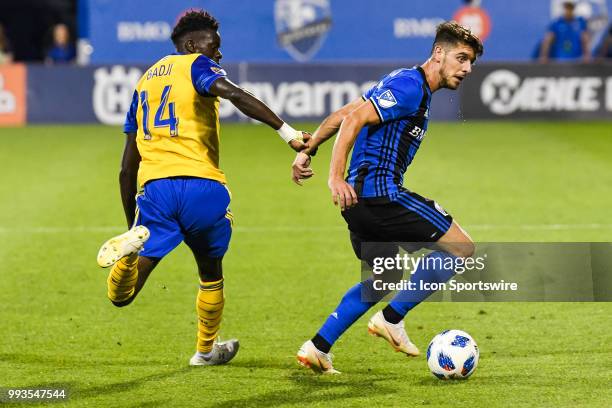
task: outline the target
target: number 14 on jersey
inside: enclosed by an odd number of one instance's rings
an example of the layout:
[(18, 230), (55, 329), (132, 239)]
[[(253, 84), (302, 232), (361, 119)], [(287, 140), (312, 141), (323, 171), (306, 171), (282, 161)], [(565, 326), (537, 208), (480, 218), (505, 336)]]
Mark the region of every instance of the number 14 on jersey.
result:
[[(154, 128), (169, 128), (169, 136), (173, 137), (178, 135), (178, 123), (179, 121), (175, 114), (175, 102), (168, 102), (169, 96), (171, 89), (171, 85), (167, 85), (163, 89), (159, 105), (156, 111), (153, 124)], [(143, 124), (144, 140), (151, 140), (151, 134), (149, 128), (149, 115), (150, 109), (148, 99), (148, 91), (144, 90), (140, 92), (140, 99), (143, 115)], [(168, 108), (168, 117), (164, 119), (166, 108)]]

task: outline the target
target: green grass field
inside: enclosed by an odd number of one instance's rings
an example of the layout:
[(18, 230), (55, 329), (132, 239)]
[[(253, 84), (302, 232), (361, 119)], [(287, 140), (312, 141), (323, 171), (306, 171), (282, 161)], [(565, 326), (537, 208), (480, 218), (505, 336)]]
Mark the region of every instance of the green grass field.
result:
[[(225, 261), (226, 305), (221, 336), (240, 338), (242, 350), (230, 365), (203, 369), (186, 366), (195, 344), (197, 275), (193, 259), (184, 245), (164, 259), (137, 300), (129, 308), (115, 309), (106, 298), (106, 271), (98, 268), (94, 260), (100, 243), (125, 227), (116, 180), (123, 141), (119, 128), (96, 126), (50, 126), (0, 130), (0, 333), (0, 387), (69, 387), (69, 405), (117, 407), (138, 406), (224, 407), (247, 406), (484, 406), (609, 407), (612, 400), (612, 303), (425, 303), (409, 314), (406, 324), (410, 336), (423, 351), (431, 338), (446, 327), (467, 330), (481, 346), (481, 361), (475, 374), (465, 382), (440, 382), (429, 373), (424, 356), (411, 360), (392, 352), (387, 344), (366, 334), (367, 313), (334, 347), (335, 363), (342, 376), (316, 376), (295, 364), (295, 353), (304, 340), (313, 335), (347, 289), (359, 278), (359, 266), (353, 255), (342, 218), (330, 200), (326, 184), (330, 145), (322, 148), (313, 165), (317, 176), (300, 189), (289, 181), (292, 154), (268, 128), (252, 125), (223, 125), (222, 164), (232, 190), (236, 229)], [(406, 178), (406, 186), (438, 201), (479, 241), (611, 241), (612, 170), (610, 124), (465, 123), (461, 124), (433, 124)]]

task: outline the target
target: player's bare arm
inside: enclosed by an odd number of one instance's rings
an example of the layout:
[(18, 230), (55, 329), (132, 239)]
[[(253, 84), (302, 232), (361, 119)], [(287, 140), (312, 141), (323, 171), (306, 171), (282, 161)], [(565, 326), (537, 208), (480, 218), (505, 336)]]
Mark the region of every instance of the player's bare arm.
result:
[(126, 141), (122, 158), (121, 167), (119, 178), (121, 197), (127, 223), (129, 229), (134, 223), (136, 204), (134, 198), (137, 192), (137, 174), (141, 157), (137, 148), (136, 137), (136, 133), (126, 133)]
[[(248, 116), (264, 123), (276, 130), (281, 131), (285, 123), (264, 103), (247, 91), (225, 78), (220, 78), (211, 85), (211, 93), (222, 98), (227, 99), (243, 113)], [(301, 151), (307, 147), (300, 139), (306, 142), (310, 139), (310, 135), (305, 132), (295, 131), (287, 125), (287, 132), (295, 132), (295, 134), (288, 134), (285, 138), (296, 136), (288, 140), (288, 144), (297, 152)]]
[(329, 115), (319, 126), (314, 133), (312, 140), (308, 148), (304, 150), (304, 153), (310, 155), (315, 152), (319, 145), (321, 145), (338, 132), (344, 119), (355, 110), (366, 102), (360, 97), (343, 106), (343, 107)]
[(360, 97), (348, 103), (338, 110), (332, 113), (324, 119), (314, 133), (310, 141), (308, 148), (297, 154), (292, 166), (292, 179), (296, 184), (301, 185), (301, 180), (309, 178), (314, 174), (311, 168), (309, 168), (311, 158), (316, 152), (319, 146), (324, 143), (336, 134), (345, 118), (352, 112), (363, 104), (368, 103), (364, 99)]
[[(307, 146), (302, 141), (307, 143), (310, 138), (309, 133), (297, 131), (283, 121), (261, 101), (251, 94), (226, 78), (218, 78), (210, 87), (210, 93), (214, 95), (231, 101), (241, 112), (250, 117), (267, 124), (277, 131), (281, 137), (296, 151), (301, 151)], [(205, 29), (186, 33), (179, 39), (177, 46), (177, 51), (186, 54), (201, 53), (218, 64), (222, 58), (221, 45), (221, 38), (219, 32), (214, 29)]]
[(348, 155), (354, 144), (358, 134), (363, 127), (373, 125), (380, 123), (380, 118), (372, 103), (367, 102), (361, 104), (358, 108), (354, 110), (343, 120), (333, 148), (328, 183), (332, 195), (332, 199), (335, 205), (340, 205), (341, 210), (345, 210), (357, 203), (357, 195), (352, 186), (347, 183), (344, 178)]

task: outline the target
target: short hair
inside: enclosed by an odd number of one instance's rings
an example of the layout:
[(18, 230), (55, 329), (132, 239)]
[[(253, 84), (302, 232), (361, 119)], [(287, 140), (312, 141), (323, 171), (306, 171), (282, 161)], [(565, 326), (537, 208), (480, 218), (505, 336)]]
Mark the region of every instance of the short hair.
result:
[(193, 32), (205, 30), (212, 30), (217, 31), (219, 27), (219, 22), (210, 14), (206, 11), (201, 9), (193, 9), (187, 11), (179, 20), (176, 24), (171, 35), (171, 40), (177, 47), (178, 45), (184, 35)]
[(563, 3), (563, 7), (565, 8), (569, 8), (573, 10), (575, 9), (576, 5), (574, 1), (564, 1)]
[(432, 53), (436, 45), (445, 44), (455, 46), (459, 44), (465, 44), (472, 48), (477, 58), (483, 54), (483, 45), (480, 39), (468, 29), (454, 21), (448, 21), (437, 25), (436, 34), (432, 49)]

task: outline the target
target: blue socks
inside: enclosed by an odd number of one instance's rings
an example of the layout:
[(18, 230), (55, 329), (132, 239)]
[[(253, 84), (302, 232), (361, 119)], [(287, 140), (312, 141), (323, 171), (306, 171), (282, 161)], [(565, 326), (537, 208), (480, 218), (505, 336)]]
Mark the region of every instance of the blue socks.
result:
[[(362, 297), (368, 299), (376, 299), (372, 294), (372, 279), (357, 284), (348, 290), (335, 310), (327, 319), (312, 341), (318, 349), (326, 353), (342, 334), (358, 319), (373, 306), (378, 302), (376, 301), (363, 301)], [(431, 283), (440, 283), (448, 281), (455, 273), (452, 267), (444, 267), (446, 259), (448, 265), (448, 259), (456, 257), (441, 251), (435, 251), (422, 259), (431, 258), (424, 264), (430, 267), (424, 267), (421, 263), (411, 278), (411, 282), (416, 282), (418, 287), (419, 281)], [(382, 312), (389, 323), (397, 324), (412, 309), (432, 294), (434, 290), (406, 290), (398, 293)], [(442, 268), (431, 268), (433, 263), (441, 264)], [(381, 298), (385, 295), (381, 293), (379, 297)]]
[[(411, 310), (431, 295), (434, 291), (430, 289), (419, 290), (418, 288), (421, 283), (440, 283), (447, 282), (455, 273), (454, 268), (448, 266), (450, 258), (454, 261), (457, 258), (448, 253), (440, 251), (436, 251), (423, 258), (423, 260), (430, 259), (424, 264), (430, 266), (428, 269), (421, 264), (411, 278), (411, 282), (415, 282), (417, 286), (417, 290), (409, 290), (402, 291), (397, 294), (383, 311), (386, 319), (389, 323), (396, 324)], [(443, 266), (440, 268), (430, 268), (434, 264)], [(395, 315), (392, 311), (396, 312)]]
[[(368, 290), (372, 284), (371, 279), (357, 284), (348, 290), (335, 310), (327, 319), (319, 331), (316, 337), (323, 338), (329, 345), (329, 347), (318, 347), (321, 351), (327, 352), (331, 346), (351, 325), (377, 302), (365, 302), (361, 300), (362, 296), (362, 290)], [(321, 349), (327, 348), (327, 351)]]

